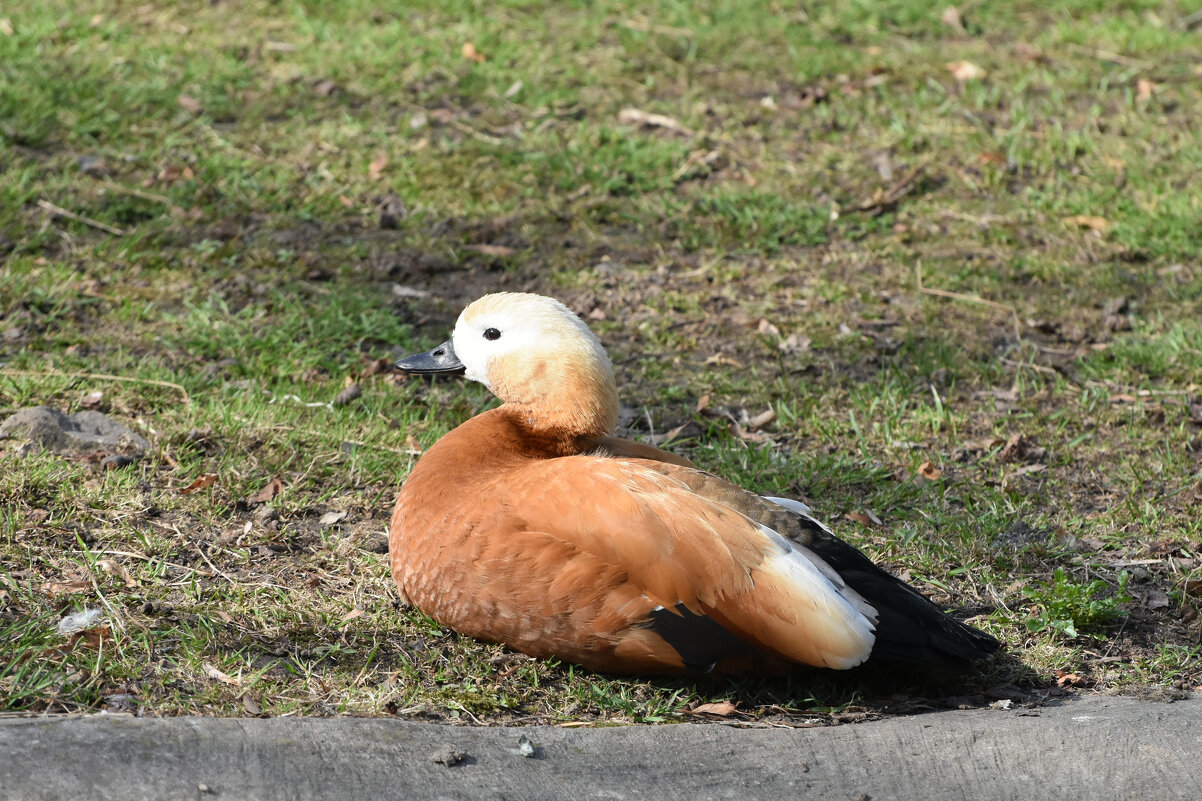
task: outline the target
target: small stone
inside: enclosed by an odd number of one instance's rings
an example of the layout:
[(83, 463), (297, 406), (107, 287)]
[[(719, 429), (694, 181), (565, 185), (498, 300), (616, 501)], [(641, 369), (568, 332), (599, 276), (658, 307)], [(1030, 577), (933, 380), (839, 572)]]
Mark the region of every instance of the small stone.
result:
[(141, 453), (150, 449), (150, 443), (127, 427), (98, 411), (88, 410), (69, 415), (51, 407), (41, 406), (19, 410), (0, 424), (0, 438), (21, 438), (60, 453), (77, 455), (106, 451), (115, 451)]
[(464, 761), (468, 756), (465, 751), (458, 750), (448, 743), (440, 746), (429, 756), (428, 760), (433, 763), (440, 764), (450, 767), (458, 764)]
[(253, 515), (256, 522), (263, 524), (280, 519), (278, 511), (275, 507), (265, 505), (258, 508)]
[(323, 529), (333, 526), (347, 517), (347, 512), (343, 511), (331, 511), (323, 515), (319, 520), (319, 526)]

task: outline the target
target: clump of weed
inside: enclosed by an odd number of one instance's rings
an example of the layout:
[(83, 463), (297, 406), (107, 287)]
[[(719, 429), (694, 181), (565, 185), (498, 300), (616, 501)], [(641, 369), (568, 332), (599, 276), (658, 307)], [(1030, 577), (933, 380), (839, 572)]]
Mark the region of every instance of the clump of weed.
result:
[(1041, 582), (1039, 586), (1026, 588), (1023, 595), (1037, 606), (1038, 614), (1025, 620), (1026, 629), (1033, 632), (1049, 631), (1068, 638), (1076, 638), (1079, 634), (1097, 632), (1113, 621), (1125, 615), (1120, 606), (1133, 600), (1126, 590), (1130, 575), (1126, 570), (1119, 574), (1117, 592), (1107, 596), (1101, 595), (1108, 587), (1107, 582), (1101, 579), (1080, 583), (1072, 581), (1064, 568), (1056, 568), (1051, 582)]

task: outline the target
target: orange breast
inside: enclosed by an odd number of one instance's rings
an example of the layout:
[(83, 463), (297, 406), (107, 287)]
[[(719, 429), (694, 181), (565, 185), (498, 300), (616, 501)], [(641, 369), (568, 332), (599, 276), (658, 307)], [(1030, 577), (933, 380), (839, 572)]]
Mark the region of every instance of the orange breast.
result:
[[(673, 673), (716, 669), (777, 671), (791, 661), (835, 664), (809, 647), (816, 638), (806, 615), (831, 615), (822, 603), (797, 602), (790, 580), (765, 561), (787, 549), (770, 540), (759, 525), (725, 505), (710, 502), (664, 471), (693, 469), (592, 453), (547, 455), (498, 409), (472, 419), (443, 439), (421, 458), (398, 498), (390, 529), (392, 573), (403, 596), (424, 612), (461, 633), (504, 644), (538, 657), (555, 656), (596, 670), (626, 673)], [(643, 457), (659, 452), (635, 449)]]

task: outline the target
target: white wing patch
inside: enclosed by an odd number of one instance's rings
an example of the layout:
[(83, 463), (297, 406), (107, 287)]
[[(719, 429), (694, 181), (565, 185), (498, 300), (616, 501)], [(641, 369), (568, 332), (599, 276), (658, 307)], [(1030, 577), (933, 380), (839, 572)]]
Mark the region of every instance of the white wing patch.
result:
[(818, 616), (805, 616), (810, 626), (809, 636), (812, 645), (819, 649), (826, 666), (837, 669), (846, 669), (862, 663), (871, 653), (875, 640), (876, 610), (858, 593), (846, 585), (832, 567), (810, 550), (792, 543), (773, 529), (760, 525), (761, 531), (781, 549), (777, 554), (766, 559), (760, 569), (792, 585), (801, 597), (809, 599), (808, 605)]
[(800, 516), (815, 524), (828, 534), (832, 534), (831, 530), (823, 523), (814, 517), (812, 509), (802, 502), (793, 499), (771, 496), (761, 496), (764, 500), (768, 501)]

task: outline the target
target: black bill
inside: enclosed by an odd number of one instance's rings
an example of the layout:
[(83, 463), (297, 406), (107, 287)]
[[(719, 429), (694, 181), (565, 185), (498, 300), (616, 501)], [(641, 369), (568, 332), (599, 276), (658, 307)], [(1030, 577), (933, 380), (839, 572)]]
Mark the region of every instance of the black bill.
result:
[(429, 351), (405, 357), (396, 362), (395, 367), (399, 370), (409, 373), (426, 374), (461, 374), (465, 373), (465, 367), (456, 355), (451, 339)]

